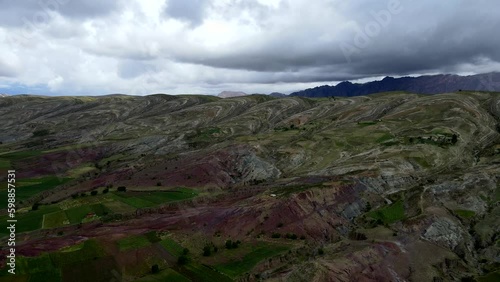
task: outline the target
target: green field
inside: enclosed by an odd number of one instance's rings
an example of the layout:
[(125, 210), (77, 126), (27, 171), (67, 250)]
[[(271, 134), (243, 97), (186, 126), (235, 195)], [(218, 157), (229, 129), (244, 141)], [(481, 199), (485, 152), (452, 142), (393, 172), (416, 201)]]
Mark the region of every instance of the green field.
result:
[(88, 240), (83, 243), (83, 247), (79, 249), (72, 251), (63, 251), (50, 253), (50, 257), (55, 267), (61, 267), (65, 265), (73, 264), (86, 261), (93, 260), (99, 257), (103, 257), (105, 254), (100, 246), (97, 241), (93, 240)]
[[(32, 197), (41, 192), (52, 189), (67, 182), (72, 179), (68, 178), (64, 178), (60, 179), (55, 176), (51, 176), (47, 177), (28, 179), (17, 179), (21, 184), (16, 185), (16, 202), (24, 201)], [(3, 199), (0, 203), (0, 208), (5, 209), (7, 206), (7, 190), (2, 190), (0, 193), (0, 199)], [(32, 181), (35, 184), (31, 184)]]
[[(19, 233), (36, 230), (42, 228), (42, 223), (44, 215), (45, 214), (51, 213), (55, 212), (60, 211), (60, 208), (56, 206), (41, 206), (38, 210), (21, 213), (16, 214), (17, 223), (16, 228), (16, 232)], [(8, 234), (8, 230), (6, 229), (8, 225), (6, 221), (7, 217), (4, 216), (0, 218), (0, 235), (4, 235)]]
[(380, 220), (385, 224), (390, 224), (401, 220), (405, 218), (404, 207), (403, 201), (399, 201), (389, 206), (381, 208), (375, 211), (370, 212), (366, 215), (376, 220)]
[(478, 281), (481, 282), (496, 282), (500, 281), (500, 271), (496, 271), (496, 272), (489, 273), (489, 274), (478, 278)]
[(66, 211), (66, 215), (71, 224), (75, 224), (80, 223), (90, 214), (94, 214), (98, 216), (102, 216), (108, 214), (110, 209), (106, 208), (103, 204), (94, 204), (89, 206), (88, 205), (84, 205), (76, 207), (71, 208), (67, 210)]
[(223, 274), (217, 272), (203, 265), (194, 263), (189, 264), (184, 266), (182, 273), (186, 272), (184, 276), (193, 277), (195, 281), (218, 282), (229, 282), (234, 281)]
[(65, 222), (69, 223), (68, 219), (66, 215), (65, 211), (56, 211), (58, 212), (48, 213), (50, 214), (45, 214), (43, 220), (43, 224), (42, 228), (52, 228), (59, 227), (65, 225)]
[(169, 238), (165, 238), (167, 239), (163, 239), (160, 243), (168, 252), (177, 257), (181, 256), (183, 254), (183, 250), (184, 248), (173, 240)]
[(123, 214), (135, 211), (135, 208), (117, 200), (115, 201), (114, 201), (103, 203), (104, 206), (108, 209), (114, 213), (121, 214)]
[(118, 246), (120, 250), (121, 251), (133, 249), (137, 249), (151, 244), (151, 243), (149, 239), (142, 235), (139, 235), (135, 236), (131, 236), (117, 241)]
[(1, 153), (0, 158), (5, 159), (11, 160), (11, 161), (15, 160), (19, 160), (23, 159), (37, 156), (42, 154), (42, 152), (40, 151), (19, 151), (15, 152), (11, 152), (4, 154), (2, 154)]
[(11, 168), (11, 164), (9, 160), (5, 159), (0, 159), (0, 169), (9, 169)]
[(216, 269), (230, 277), (235, 278), (245, 273), (250, 271), (261, 261), (266, 259), (277, 255), (289, 249), (289, 247), (268, 244), (262, 245), (252, 251), (239, 260), (232, 261), (232, 262), (215, 266)]

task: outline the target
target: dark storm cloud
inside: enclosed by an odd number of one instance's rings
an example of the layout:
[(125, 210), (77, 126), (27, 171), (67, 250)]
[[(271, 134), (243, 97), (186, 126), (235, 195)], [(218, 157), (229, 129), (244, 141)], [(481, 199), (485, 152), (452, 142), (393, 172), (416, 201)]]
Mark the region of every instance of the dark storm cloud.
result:
[(208, 3), (208, 1), (204, 0), (188, 0), (190, 1), (182, 0), (167, 0), (167, 2), (164, 11), (165, 16), (187, 22), (195, 26), (201, 24), (203, 20)]
[(176, 89), (179, 93), (213, 91), (222, 87), (249, 89), (277, 89), (283, 85), (287, 89), (299, 90), (306, 85), (327, 84), (345, 80), (366, 79), (388, 75), (395, 76), (434, 73), (472, 73), (498, 71), (500, 67), (500, 38), (497, 34), (500, 26), (500, 13), (496, 1), (434, 0), (359, 0), (355, 1), (333, 0), (177, 0), (152, 1), (130, 0), (0, 0), (0, 40), (7, 39), (0, 47), (0, 85), (6, 85), (13, 82), (28, 85), (43, 85), (61, 93), (67, 89), (93, 89), (97, 92), (128, 92), (139, 84), (151, 80), (144, 87), (153, 91)]
[[(445, 1), (432, 7), (409, 1), (393, 1), (399, 4), (399, 12), (391, 14), (387, 7), (389, 1), (370, 2), (360, 1), (368, 5), (362, 9), (354, 3), (346, 8), (349, 19), (355, 21), (360, 29), (353, 29), (331, 42), (322, 42), (319, 38), (329, 32), (324, 30), (283, 29), (273, 33), (263, 33), (254, 38), (250, 37), (234, 48), (223, 52), (209, 52), (181, 55), (177, 59), (184, 62), (194, 63), (219, 68), (246, 70), (261, 72), (277, 72), (313, 68), (318, 68), (326, 70), (338, 68), (345, 72), (341, 77), (356, 79), (360, 76), (397, 75), (444, 70), (452, 70), (456, 66), (467, 63), (474, 64), (480, 61), (489, 60), (500, 63), (500, 36), (495, 36), (500, 26), (500, 18), (496, 12), (497, 6), (493, 1), (468, 2), (464, 1)], [(306, 74), (302, 77), (296, 76), (296, 82), (315, 81), (318, 76)], [(316, 21), (330, 24), (328, 19), (317, 18)], [(389, 14), (390, 20), (384, 21), (384, 15)], [(376, 32), (371, 32), (366, 28), (373, 28)], [(364, 40), (367, 44), (355, 44)], [(300, 18), (290, 20), (300, 21)]]
[(47, 24), (51, 19), (50, 13), (57, 13), (67, 18), (78, 19), (98, 17), (105, 16), (112, 12), (120, 9), (124, 2), (120, 0), (69, 0), (0, 0), (0, 26), (20, 26), (24, 25), (28, 22), (35, 23), (43, 23)]

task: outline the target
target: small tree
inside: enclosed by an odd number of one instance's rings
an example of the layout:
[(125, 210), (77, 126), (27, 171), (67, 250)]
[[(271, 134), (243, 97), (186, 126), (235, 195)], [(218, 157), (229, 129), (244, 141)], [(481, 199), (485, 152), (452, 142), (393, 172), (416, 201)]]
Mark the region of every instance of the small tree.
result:
[(184, 254), (180, 256), (179, 255), (177, 263), (180, 265), (184, 265), (188, 263), (189, 261), (189, 257), (188, 259), (187, 255), (184, 255)]
[(96, 196), (98, 193), (98, 191), (96, 190), (93, 191), (92, 190), (90, 194), (93, 196)]
[(231, 249), (233, 247), (232, 240), (227, 240), (225, 244), (226, 249)]
[(210, 256), (212, 252), (212, 250), (210, 249), (212, 249), (210, 245), (206, 245), (203, 249), (203, 256)]
[(32, 210), (38, 210), (39, 206), (39, 205), (40, 204), (36, 203), (32, 205)]
[(126, 192), (126, 187), (124, 186), (119, 186), (117, 189), (117, 191), (122, 192)]
[(159, 266), (156, 264), (152, 266), (151, 271), (154, 275), (155, 274), (159, 272)]
[(103, 194), (107, 194), (109, 192), (109, 188), (105, 188), (102, 192)]

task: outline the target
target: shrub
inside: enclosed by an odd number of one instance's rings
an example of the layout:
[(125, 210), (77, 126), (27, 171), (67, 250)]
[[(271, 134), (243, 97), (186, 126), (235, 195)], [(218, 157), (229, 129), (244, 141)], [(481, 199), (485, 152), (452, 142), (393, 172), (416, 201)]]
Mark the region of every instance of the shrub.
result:
[(225, 244), (226, 249), (231, 249), (232, 247), (232, 240), (227, 240)]
[(117, 191), (122, 192), (126, 192), (126, 187), (124, 186), (119, 186), (117, 189)]
[(41, 129), (43, 130), (38, 130), (34, 132), (33, 133), (33, 137), (38, 137), (45, 136), (50, 134), (50, 131), (46, 129)]
[(105, 188), (102, 192), (103, 194), (107, 194), (109, 192), (109, 188)]
[(157, 185), (158, 186), (162, 186), (162, 183), (161, 182), (157, 182), (156, 186)]
[(155, 274), (159, 272), (159, 266), (156, 264), (152, 266), (151, 271), (154, 275)]
[(271, 238), (280, 238), (281, 236), (281, 234), (279, 233), (273, 233), (271, 236)]
[(323, 255), (324, 254), (324, 250), (321, 248), (318, 249), (318, 254), (321, 255)]
[(98, 193), (98, 191), (96, 190), (93, 191), (92, 190), (90, 194), (93, 196), (96, 196)]
[(203, 249), (203, 256), (210, 256), (212, 252), (212, 249), (210, 245), (206, 245)]
[(180, 265), (184, 265), (188, 263), (189, 263), (189, 257), (188, 259), (187, 255), (182, 255), (178, 257), (178, 259), (177, 263)]

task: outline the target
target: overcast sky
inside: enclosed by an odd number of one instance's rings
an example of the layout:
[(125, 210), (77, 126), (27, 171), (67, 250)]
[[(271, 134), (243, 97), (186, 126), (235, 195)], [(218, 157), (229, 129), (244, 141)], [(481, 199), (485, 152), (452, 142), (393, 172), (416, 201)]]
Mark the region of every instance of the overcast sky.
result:
[(324, 84), (335, 84), (344, 80), (368, 81), (388, 75), (395, 76), (441, 73), (473, 74), (500, 70), (500, 11), (498, 1), (434, 0), (359, 0), (355, 1), (333, 0), (107, 0), (0, 0), (0, 93), (26, 93), (60, 95), (94, 95), (114, 93), (137, 94), (161, 93), (178, 94), (185, 93), (216, 94), (223, 90), (238, 90), (250, 93), (290, 92)]

